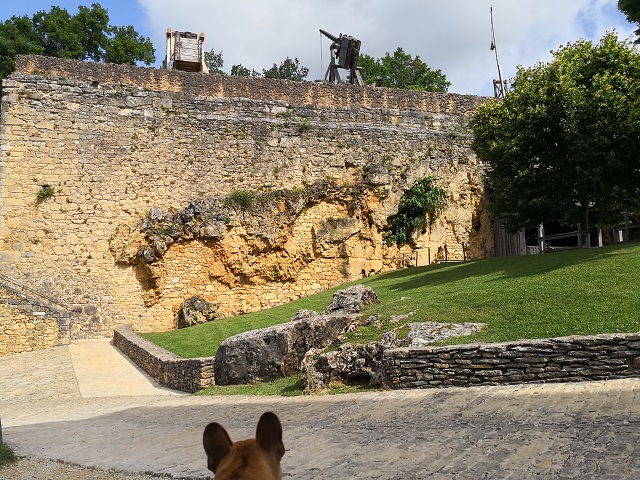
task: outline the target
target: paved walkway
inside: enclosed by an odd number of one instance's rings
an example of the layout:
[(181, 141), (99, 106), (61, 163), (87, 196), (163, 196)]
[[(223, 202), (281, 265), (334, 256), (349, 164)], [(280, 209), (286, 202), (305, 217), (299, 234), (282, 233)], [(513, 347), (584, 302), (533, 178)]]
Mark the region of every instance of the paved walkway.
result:
[(258, 417), (267, 409), (276, 412), (282, 420), (287, 451), (282, 463), (285, 479), (398, 479), (421, 478), (446, 479), (640, 479), (640, 378), (571, 384), (546, 384), (381, 392), (365, 394), (290, 398), (262, 397), (199, 397), (168, 391), (153, 384), (105, 340), (76, 342), (70, 346), (0, 358), (0, 409), (4, 438), (19, 454), (61, 460), (85, 466), (133, 472), (147, 471), (179, 478), (210, 479), (201, 445), (202, 429), (211, 420), (225, 425), (233, 439), (252, 437)]
[(80, 397), (85, 398), (120, 396), (167, 395), (176, 395), (175, 391), (161, 387), (125, 356), (111, 345), (110, 341), (105, 339), (75, 341), (68, 347), (74, 374), (77, 381)]

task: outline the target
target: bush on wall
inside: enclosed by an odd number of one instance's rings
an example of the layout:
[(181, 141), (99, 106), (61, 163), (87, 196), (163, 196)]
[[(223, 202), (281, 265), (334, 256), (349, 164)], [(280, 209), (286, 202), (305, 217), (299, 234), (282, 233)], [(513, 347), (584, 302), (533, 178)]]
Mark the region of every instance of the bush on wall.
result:
[(390, 230), (384, 233), (383, 238), (385, 244), (389, 246), (395, 243), (399, 246), (411, 242), (411, 236), (418, 229), (430, 226), (437, 216), (447, 207), (448, 194), (444, 189), (435, 183), (435, 177), (427, 176), (419, 180), (408, 190), (404, 193), (400, 201), (397, 214), (389, 217)]

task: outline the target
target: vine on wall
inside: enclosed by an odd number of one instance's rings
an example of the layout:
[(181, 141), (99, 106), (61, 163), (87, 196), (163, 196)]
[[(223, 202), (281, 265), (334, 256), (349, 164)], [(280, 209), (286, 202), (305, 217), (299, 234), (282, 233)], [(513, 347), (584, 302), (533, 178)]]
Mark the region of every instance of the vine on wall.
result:
[(399, 246), (411, 242), (412, 234), (417, 230), (431, 225), (435, 219), (447, 207), (448, 194), (441, 186), (437, 185), (435, 177), (427, 176), (420, 179), (408, 190), (404, 193), (400, 201), (397, 214), (391, 216), (388, 220), (391, 227), (383, 236), (384, 243), (389, 246), (395, 243)]

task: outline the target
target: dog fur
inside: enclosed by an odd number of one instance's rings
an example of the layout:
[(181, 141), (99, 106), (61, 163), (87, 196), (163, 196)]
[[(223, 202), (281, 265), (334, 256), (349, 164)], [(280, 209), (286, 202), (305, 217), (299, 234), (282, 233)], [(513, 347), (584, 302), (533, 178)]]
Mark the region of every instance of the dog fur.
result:
[(232, 442), (226, 430), (219, 423), (211, 423), (206, 426), (203, 435), (203, 444), (207, 457), (208, 469), (214, 472), (214, 480), (282, 480), (282, 473), (280, 462), (285, 452), (285, 448), (282, 439), (282, 426), (277, 416), (271, 412), (266, 412), (261, 417), (256, 428), (256, 438), (237, 442)]

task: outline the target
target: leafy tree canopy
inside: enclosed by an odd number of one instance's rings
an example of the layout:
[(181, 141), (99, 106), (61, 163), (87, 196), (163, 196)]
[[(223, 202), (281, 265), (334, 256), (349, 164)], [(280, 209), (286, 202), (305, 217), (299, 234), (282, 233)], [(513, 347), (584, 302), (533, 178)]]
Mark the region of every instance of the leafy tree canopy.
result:
[(273, 64), (272, 68), (262, 71), (265, 78), (287, 79), (297, 81), (301, 81), (305, 79), (309, 72), (309, 68), (300, 65), (299, 60), (296, 58), (292, 60), (288, 57), (279, 65)]
[(116, 27), (109, 25), (108, 12), (97, 3), (93, 3), (91, 7), (79, 6), (77, 14), (71, 15), (64, 9), (52, 5), (50, 12), (39, 11), (30, 18), (26, 15), (21, 17), (14, 16), (0, 24), (0, 78), (4, 78), (15, 69), (15, 55), (20, 54), (38, 54), (56, 57), (135, 65), (138, 61), (148, 65), (155, 62), (155, 52), (151, 40), (138, 34), (132, 26)]
[(234, 76), (247, 77), (253, 77), (255, 78), (260, 77), (263, 75), (255, 70), (247, 68), (240, 64), (238, 64), (231, 67), (230, 75)]
[(204, 59), (207, 66), (210, 74), (226, 74), (221, 70), (224, 64), (223, 57), (223, 52), (216, 53), (214, 49), (212, 49), (208, 52), (204, 52)]
[[(636, 23), (640, 24), (640, 0), (618, 0), (618, 9), (626, 15), (627, 19), (630, 23)], [(640, 43), (640, 28), (634, 32), (638, 35), (638, 39), (634, 43)]]
[(365, 84), (375, 84), (383, 87), (424, 90), (434, 92), (446, 92), (451, 84), (447, 80), (445, 75), (439, 70), (433, 70), (418, 57), (414, 57), (404, 52), (403, 48), (398, 47), (392, 56), (388, 53), (378, 60), (366, 54), (359, 57), (358, 64), (361, 68), (361, 74)]
[(486, 181), (493, 196), (492, 211), (512, 231), (550, 221), (572, 224), (580, 222), (584, 230), (589, 226), (589, 218), (602, 225), (615, 221), (622, 210), (638, 211), (640, 206), (640, 54), (635, 46), (608, 32), (597, 44), (583, 40), (562, 47), (553, 53), (554, 59), (549, 64), (539, 63), (528, 69), (519, 67), (512, 88), (503, 101), (491, 101), (479, 107), (470, 124), (475, 137), (471, 147), (488, 167)]
[[(293, 61), (288, 57), (279, 65), (273, 64), (272, 68), (261, 72), (245, 67), (241, 64), (232, 65), (230, 72), (230, 76), (251, 77), (256, 78), (260, 77), (282, 79), (288, 79), (296, 81), (302, 81), (308, 75), (309, 69), (300, 65), (299, 61), (296, 57)], [(225, 73), (222, 69), (224, 62), (222, 52), (216, 53), (213, 49), (204, 54), (206, 63), (209, 69), (210, 73), (220, 74), (224, 75)]]

